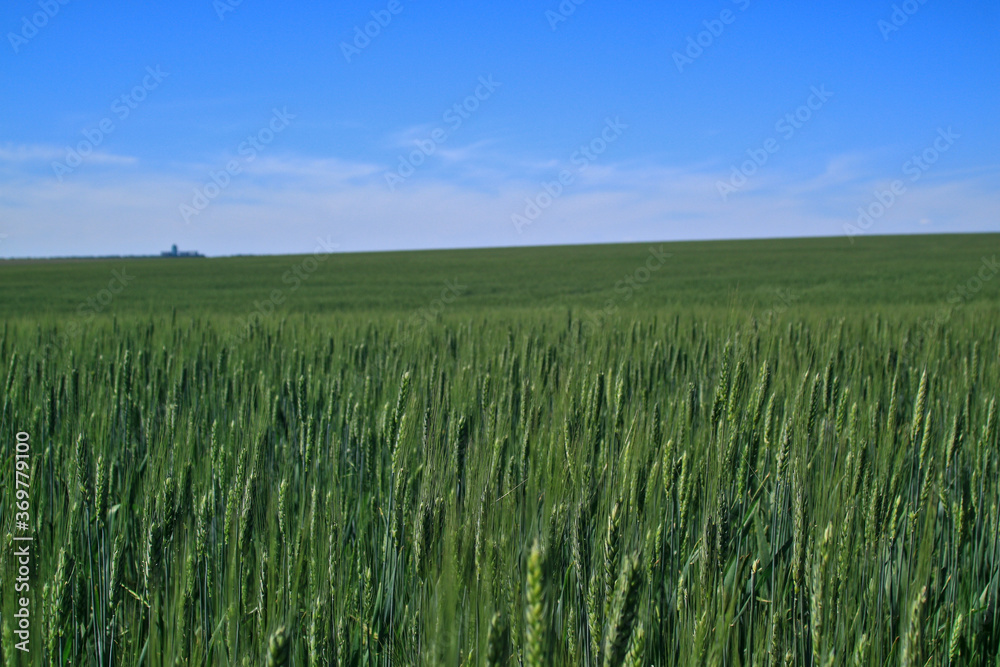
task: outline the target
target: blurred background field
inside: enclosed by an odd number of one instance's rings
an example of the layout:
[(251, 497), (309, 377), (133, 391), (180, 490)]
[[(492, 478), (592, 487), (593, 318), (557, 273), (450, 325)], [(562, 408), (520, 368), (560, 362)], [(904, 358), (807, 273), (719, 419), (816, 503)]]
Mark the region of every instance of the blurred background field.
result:
[[(0, 313), (5, 317), (72, 314), (107, 285), (116, 270), (125, 267), (134, 280), (100, 312), (108, 314), (210, 313), (244, 316), (277, 288), (287, 298), (278, 310), (283, 313), (313, 313), (363, 311), (402, 314), (427, 308), (450, 280), (467, 287), (447, 310), (472, 313), (479, 309), (603, 309), (610, 298), (621, 309), (703, 306), (765, 310), (782, 301), (781, 290), (792, 307), (815, 306), (844, 311), (902, 305), (947, 305), (948, 294), (974, 277), (984, 259), (1000, 253), (1000, 234), (856, 237), (852, 245), (846, 238), (788, 239), (370, 253), (325, 254), (312, 273), (299, 266), (310, 256), (278, 256), (164, 259), (0, 261)], [(627, 301), (614, 287), (646, 263), (651, 248), (671, 255)], [(980, 290), (962, 299), (962, 304), (998, 301), (1000, 279), (984, 281)]]

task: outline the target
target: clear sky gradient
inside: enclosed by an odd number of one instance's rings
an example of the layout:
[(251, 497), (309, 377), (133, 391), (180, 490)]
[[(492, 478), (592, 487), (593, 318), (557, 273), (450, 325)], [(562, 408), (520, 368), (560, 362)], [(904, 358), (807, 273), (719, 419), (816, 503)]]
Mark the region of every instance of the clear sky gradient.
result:
[(787, 236), (827, 236), (1000, 230), (1000, 4), (930, 0), (801, 3), (728, 0), (688, 3), (512, 2), (453, 6), (421, 0), (379, 0), (345, 3), (187, 0), (159, 7), (148, 3), (10, 0), (0, 10), (0, 257), (158, 253), (173, 244), (211, 254), (311, 252), (322, 242), (340, 251)]

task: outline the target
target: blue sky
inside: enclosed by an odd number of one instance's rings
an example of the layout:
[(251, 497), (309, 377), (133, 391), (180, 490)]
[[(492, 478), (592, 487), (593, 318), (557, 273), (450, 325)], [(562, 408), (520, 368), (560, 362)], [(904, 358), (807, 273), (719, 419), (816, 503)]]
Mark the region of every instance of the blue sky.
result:
[(146, 3), (14, 0), (0, 8), (0, 257), (155, 253), (174, 243), (209, 254), (310, 252), (321, 238), (341, 251), (786, 236), (836, 235), (1000, 231), (1000, 4), (932, 1), (775, 3), (741, 0), (687, 3), (517, 2), (451, 7), (415, 0), (342, 3), (199, 0), (154, 7)]

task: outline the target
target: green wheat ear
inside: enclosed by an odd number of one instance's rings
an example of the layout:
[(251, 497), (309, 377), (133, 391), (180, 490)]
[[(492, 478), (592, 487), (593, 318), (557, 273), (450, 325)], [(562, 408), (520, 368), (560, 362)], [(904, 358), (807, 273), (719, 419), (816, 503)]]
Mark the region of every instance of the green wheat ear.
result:
[(629, 650), (624, 661), (624, 667), (643, 667), (644, 662), (645, 644), (645, 628), (640, 620), (632, 634), (632, 639), (629, 645)]
[(949, 647), (948, 657), (951, 664), (956, 664), (962, 653), (961, 649), (964, 621), (964, 615), (960, 612), (955, 620), (952, 631)]
[(769, 656), (769, 663), (770, 667), (780, 667), (783, 655), (781, 651), (782, 641), (782, 636), (783, 614), (781, 611), (776, 611), (772, 614), (771, 633)]
[(623, 664), (635, 621), (638, 612), (642, 573), (638, 556), (630, 558), (626, 557), (622, 565), (622, 569), (618, 579), (618, 589), (616, 597), (613, 618), (609, 624), (604, 655), (605, 659), (604, 663), (605, 667), (618, 667)]
[(524, 660), (525, 667), (541, 667), (546, 664), (546, 614), (544, 594), (543, 554), (536, 538), (529, 557), (526, 590), (526, 646)]
[(608, 518), (604, 549), (604, 587), (605, 601), (604, 614), (606, 619), (610, 614), (614, 590), (614, 585), (617, 568), (621, 533), (621, 503), (617, 499)]
[(267, 663), (268, 667), (283, 667), (288, 664), (290, 651), (290, 639), (287, 633), (285, 626), (281, 626), (271, 635), (268, 646), (268, 654)]
[(506, 623), (504, 622), (500, 612), (496, 612), (492, 618), (488, 632), (487, 643), (488, 649), (486, 663), (487, 667), (500, 667), (507, 664), (509, 660), (509, 629)]

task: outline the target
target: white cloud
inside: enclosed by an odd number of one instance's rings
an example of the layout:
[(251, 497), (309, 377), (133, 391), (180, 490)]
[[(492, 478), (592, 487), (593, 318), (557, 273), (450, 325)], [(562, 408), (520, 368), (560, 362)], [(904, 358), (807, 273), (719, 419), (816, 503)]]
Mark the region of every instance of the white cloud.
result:
[[(583, 172), (571, 169), (577, 178), (519, 234), (510, 219), (543, 191), (541, 182), (554, 180), (565, 163), (537, 164), (537, 169), (516, 169), (514, 158), (491, 159), (487, 153), (466, 163), (457, 162), (447, 176), (429, 166), (391, 193), (382, 178), (386, 165), (335, 159), (260, 154), (186, 226), (178, 207), (191, 201), (193, 190), (209, 181), (208, 171), (225, 165), (187, 165), (171, 172), (116, 168), (99, 174), (82, 170), (60, 185), (50, 174), (19, 172), (17, 180), (0, 178), (0, 217), (4, 222), (4, 256), (155, 253), (172, 243), (211, 254), (309, 252), (318, 236), (329, 237), (344, 250), (447, 247), (771, 236), (840, 235), (886, 178), (865, 174), (864, 160), (856, 156), (833, 158), (818, 174), (804, 175), (763, 168), (745, 189), (723, 203), (715, 183), (728, 174), (699, 165), (686, 167), (596, 160)], [(934, 173), (914, 184), (867, 233), (876, 234), (927, 231), (968, 231), (996, 229), (1000, 212), (1000, 170), (987, 170), (969, 174)], [(45, 147), (0, 148), (0, 159), (48, 160)]]
[[(67, 149), (46, 145), (16, 145), (8, 144), (0, 146), (0, 162), (17, 163), (48, 163), (56, 161), (65, 162), (67, 154)], [(137, 163), (136, 157), (117, 155), (100, 151), (95, 151), (85, 156), (83, 164), (122, 165), (132, 165)]]
[(305, 180), (314, 179), (326, 185), (337, 185), (350, 180), (381, 174), (382, 170), (377, 164), (352, 162), (331, 158), (324, 159), (314, 158), (294, 158), (269, 156), (265, 155), (244, 164), (244, 170), (249, 173), (264, 176), (280, 176), (300, 178)]
[(40, 161), (61, 160), (64, 156), (65, 151), (56, 147), (40, 145), (34, 145), (32, 146), (8, 144), (4, 145), (0, 145), (0, 161), (5, 162), (33, 162)]

